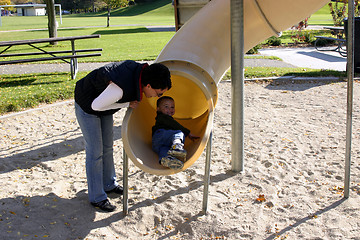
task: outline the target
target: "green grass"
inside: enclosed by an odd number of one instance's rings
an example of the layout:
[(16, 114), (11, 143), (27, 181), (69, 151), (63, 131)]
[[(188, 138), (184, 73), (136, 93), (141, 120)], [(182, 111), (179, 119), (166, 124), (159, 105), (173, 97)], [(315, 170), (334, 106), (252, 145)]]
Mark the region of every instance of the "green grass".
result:
[[(306, 30), (302, 30), (303, 35), (304, 34), (308, 34), (310, 39), (310, 43), (311, 43), (316, 40), (315, 37), (316, 36), (331, 36), (331, 34), (329, 31), (323, 30), (310, 30), (304, 29)], [(293, 35), (297, 33), (297, 30), (287, 30), (289, 31), (284, 31), (279, 39), (281, 39), (281, 44), (283, 45), (292, 44), (295, 42), (291, 39), (292, 35)], [(263, 44), (266, 44), (266, 41), (264, 41)]]
[[(103, 48), (102, 57), (86, 58), (80, 58), (78, 62), (102, 62), (119, 61), (128, 59), (137, 60), (154, 60), (166, 44), (173, 36), (175, 32), (151, 32), (144, 26), (153, 25), (174, 25), (174, 11), (170, 0), (159, 0), (149, 4), (141, 4), (121, 9), (115, 10), (110, 19), (111, 27), (105, 27), (106, 21), (106, 13), (63, 15), (63, 24), (59, 27), (69, 27), (67, 28), (58, 28), (58, 37), (89, 35), (94, 34), (101, 34), (101, 39), (95, 39), (79, 40), (75, 42), (77, 49), (96, 48)], [(0, 41), (48, 38), (47, 19), (45, 16), (25, 17), (3, 17), (3, 24), (0, 30), (19, 29), (32, 29), (37, 28), (43, 30), (38, 30), (7, 32), (0, 32)], [(71, 50), (70, 41), (61, 42), (56, 46), (52, 46), (47, 44), (37, 45), (45, 50), (52, 51)], [(28, 46), (14, 46), (6, 52), (8, 53), (27, 52), (34, 52), (34, 49)], [(90, 26), (100, 26), (104, 27), (89, 27)], [(14, 57), (7, 60), (14, 60)]]
[[(138, 25), (142, 26), (151, 25), (174, 25), (174, 9), (171, 4), (171, 0), (158, 0), (150, 3), (135, 5), (120, 9), (116, 9), (111, 12), (110, 22), (110, 26), (125, 25)], [(78, 27), (80, 28), (92, 26), (98, 26), (105, 27), (107, 20), (107, 12), (100, 12), (96, 13), (86, 13), (78, 14), (62, 15), (62, 24), (60, 24), (60, 19), (57, 15), (57, 20), (59, 24), (59, 28)], [(47, 16), (2, 16), (2, 26), (0, 27), (0, 31), (31, 29), (47, 29)], [(0, 33), (0, 39), (2, 39), (2, 33)]]
[[(174, 10), (170, 0), (159, 0), (146, 4), (142, 4), (114, 10), (111, 15), (111, 27), (108, 28), (104, 27), (106, 23), (106, 12), (67, 15), (63, 15), (63, 24), (60, 25), (58, 32), (59, 37), (67, 36), (97, 34), (101, 34), (101, 39), (95, 39), (76, 41), (77, 48), (84, 48), (103, 47), (102, 57), (93, 58), (80, 58), (79, 62), (92, 62), (96, 61), (103, 62), (124, 60), (130, 58), (134, 60), (153, 60), (174, 34), (174, 32), (162, 32), (152, 33), (144, 27), (150, 25), (174, 25)], [(39, 28), (44, 30), (20, 32), (0, 32), (0, 38), (2, 41), (42, 38), (48, 37), (47, 24), (47, 16), (25, 17), (19, 17), (3, 17), (3, 24), (0, 30), (29, 29)], [(329, 12), (329, 8), (326, 4), (325, 6), (309, 18), (310, 24), (328, 25), (332, 25), (331, 16)], [(284, 31), (280, 38), (283, 45), (294, 43), (291, 39), (292, 31)], [(59, 46), (46, 46), (45, 44), (40, 47), (53, 50), (70, 49), (69, 43), (60, 41)], [(9, 53), (22, 52), (32, 52), (33, 48), (13, 47)], [(312, 36), (325, 34), (325, 32), (319, 31), (306, 31)], [(100, 26), (102, 27), (88, 28), (91, 26)], [(67, 27), (72, 29), (63, 29)]]
[[(73, 93), (76, 80), (72, 80), (68, 73), (58, 73), (54, 74), (37, 74), (15, 75), (0, 75), (0, 92), (1, 96), (0, 101), (0, 114), (16, 111), (20, 111), (25, 109), (35, 107), (42, 103), (52, 103), (61, 100), (69, 99), (73, 97)], [(85, 76), (85, 71), (78, 74), (79, 78)]]
[(308, 24), (311, 25), (330, 26), (334, 25), (333, 24), (333, 22), (332, 17), (330, 13), (330, 9), (328, 5), (327, 4), (324, 6), (314, 14), (308, 19)]
[(244, 58), (247, 59), (264, 59), (277, 60), (281, 61), (281, 58), (274, 56), (263, 56), (259, 55), (261, 56), (255, 55), (245, 55)]
[[(345, 78), (347, 73), (331, 70), (322, 70), (306, 68), (290, 68), (268, 67), (246, 67), (244, 73), (245, 78), (253, 79), (254, 78), (260, 78), (279, 77), (283, 76), (308, 77), (326, 77), (331, 76), (341, 78)], [(231, 80), (231, 70), (229, 70), (222, 79), (227, 80)]]
[[(152, 32), (144, 27), (113, 27), (109, 28), (92, 28), (66, 29), (58, 31), (58, 37), (76, 36), (96, 34), (100, 34), (101, 38), (79, 40), (75, 41), (76, 49), (99, 48), (99, 47), (103, 49), (101, 57), (87, 58), (80, 58), (78, 62), (100, 62), (119, 61), (128, 59), (137, 60), (151, 60), (155, 59), (162, 49), (175, 33), (173, 32)], [(3, 41), (27, 39), (47, 38), (48, 31), (32, 31), (7, 33), (3, 33), (1, 38)], [(57, 46), (53, 46), (46, 43), (36, 45), (48, 51), (71, 50), (70, 41), (61, 41)], [(36, 50), (29, 46), (15, 46), (7, 51), (7, 53), (26, 52), (36, 52)], [(15, 58), (7, 59), (10, 60), (14, 60)]]

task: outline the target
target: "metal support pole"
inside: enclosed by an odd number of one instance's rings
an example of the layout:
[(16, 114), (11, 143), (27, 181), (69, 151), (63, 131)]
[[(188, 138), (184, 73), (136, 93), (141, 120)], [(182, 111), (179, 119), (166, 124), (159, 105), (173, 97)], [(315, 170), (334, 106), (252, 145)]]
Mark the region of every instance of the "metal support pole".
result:
[(244, 33), (243, 35), (244, 29), (244, 0), (231, 0), (231, 65), (232, 87), (232, 147), (231, 145), (232, 153), (232, 171), (237, 172), (243, 171), (244, 145)]
[(208, 199), (209, 188), (210, 180), (210, 172), (211, 156), (212, 138), (212, 131), (211, 131), (207, 145), (206, 150), (206, 161), (205, 165), (204, 184), (203, 203), (202, 213), (205, 214), (207, 213)]
[[(77, 58), (72, 58), (70, 59), (70, 63), (71, 73), (72, 79), (75, 79), (78, 71), (78, 65)], [(76, 55), (75, 46), (75, 40), (71, 40), (72, 54), (72, 55)]]
[(350, 181), (351, 154), (352, 130), (352, 123), (353, 101), (353, 90), (354, 68), (354, 7), (355, 5), (353, 0), (348, 1), (348, 10), (347, 43), (347, 79), (348, 77), (347, 86), (347, 106), (346, 129), (346, 145), (345, 162), (344, 197), (349, 199)]
[(123, 148), (123, 213), (125, 217), (128, 213), (128, 157), (125, 151), (125, 148)]
[[(75, 79), (75, 68), (74, 59), (72, 59), (74, 58), (70, 59), (70, 67), (71, 75), (72, 79)], [(72, 55), (75, 55), (76, 54), (75, 49), (75, 45), (74, 40), (71, 40)]]

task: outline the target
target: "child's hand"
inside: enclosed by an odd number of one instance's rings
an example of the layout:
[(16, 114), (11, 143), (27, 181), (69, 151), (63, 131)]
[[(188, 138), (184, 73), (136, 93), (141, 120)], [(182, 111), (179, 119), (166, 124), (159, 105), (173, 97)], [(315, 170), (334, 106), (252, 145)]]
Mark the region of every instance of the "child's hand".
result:
[(129, 107), (134, 109), (138, 106), (139, 102), (137, 101), (131, 101), (129, 105)]
[(190, 140), (194, 141), (200, 138), (199, 136), (194, 135), (190, 133), (188, 136), (190, 139)]

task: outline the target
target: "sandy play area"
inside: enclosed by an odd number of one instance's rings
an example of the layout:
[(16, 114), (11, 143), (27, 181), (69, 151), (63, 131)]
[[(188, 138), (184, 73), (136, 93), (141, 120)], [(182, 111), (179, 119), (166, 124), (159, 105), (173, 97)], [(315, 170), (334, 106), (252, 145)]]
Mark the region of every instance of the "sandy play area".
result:
[[(129, 214), (125, 217), (122, 212), (122, 198), (114, 195), (109, 196), (111, 202), (117, 206), (117, 211), (110, 213), (103, 212), (92, 207), (87, 200), (87, 188), (85, 172), (85, 157), (83, 139), (75, 118), (72, 101), (48, 106), (18, 115), (2, 116), (0, 120), (0, 180), (1, 184), (0, 199), (0, 239), (49, 239), (60, 240), (87, 239), (91, 240), (136, 239), (316, 239), (360, 239), (360, 83), (354, 83), (354, 100), (351, 181), (350, 198), (345, 200), (343, 196), (345, 155), (346, 99), (346, 82), (310, 82), (288, 83), (253, 82), (245, 84), (245, 171), (238, 174), (231, 173), (231, 82), (221, 82), (218, 87), (219, 99), (216, 109), (213, 136), (211, 171), (211, 181), (207, 215), (202, 215), (203, 183), (205, 164), (205, 153), (189, 168), (175, 175), (159, 176), (144, 173), (130, 161), (129, 168)], [(125, 109), (115, 114), (115, 155), (118, 180), (122, 181), (122, 155), (121, 126)]]

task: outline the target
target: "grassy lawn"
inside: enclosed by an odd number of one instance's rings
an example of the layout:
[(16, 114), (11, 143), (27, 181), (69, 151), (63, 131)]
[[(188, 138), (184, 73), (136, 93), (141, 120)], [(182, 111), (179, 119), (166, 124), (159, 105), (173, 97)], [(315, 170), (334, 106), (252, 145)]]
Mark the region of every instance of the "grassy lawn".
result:
[[(158, 0), (145, 4), (140, 4), (120, 9), (116, 9), (111, 12), (110, 22), (110, 26), (125, 25), (139, 25), (143, 26), (150, 25), (174, 25), (174, 10), (171, 4), (171, 0)], [(93, 26), (105, 27), (107, 19), (107, 12), (99, 12), (97, 13), (87, 13), (66, 15), (62, 15), (62, 24), (60, 24), (60, 19), (57, 14), (57, 20), (59, 24), (59, 28), (73, 27), (78, 28)], [(0, 27), (0, 31), (31, 29), (40, 29), (42, 28), (47, 29), (47, 16), (2, 16), (2, 26)], [(2, 39), (1, 33), (0, 38)]]
[[(66, 29), (62, 29), (58, 30), (58, 37), (74, 36), (78, 36), (96, 34), (100, 34), (101, 38), (79, 40), (75, 41), (76, 49), (99, 48), (99, 47), (103, 49), (101, 57), (89, 58), (79, 58), (79, 62), (100, 62), (119, 61), (127, 59), (138, 60), (151, 60), (155, 59), (162, 49), (175, 33), (173, 32), (152, 32), (142, 26), (135, 27), (131, 26), (130, 27), (90, 28)], [(47, 30), (41, 30), (39, 31), (11, 32), (1, 33), (1, 40), (5, 41), (27, 39), (48, 38), (48, 34)], [(71, 50), (70, 41), (63, 41), (54, 46), (50, 45), (47, 43), (35, 45), (49, 51)], [(8, 50), (7, 53), (26, 52), (32, 52), (37, 51), (32, 48), (24, 45), (25, 46), (15, 46)]]
[[(70, 99), (73, 97), (73, 93), (76, 80), (72, 80), (68, 73), (56, 73), (52, 74), (36, 74), (14, 75), (4, 75), (0, 76), (0, 83), (1, 81), (0, 90), (1, 95), (0, 102), (0, 114), (16, 111), (20, 111), (29, 108), (35, 107), (42, 103), (52, 103), (61, 100)], [(79, 78), (85, 76), (86, 72), (80, 72), (78, 75)]]
[(328, 5), (325, 5), (308, 19), (308, 24), (311, 25), (330, 26), (334, 25), (333, 24), (333, 22), (332, 17), (330, 13), (330, 9)]
[[(76, 45), (78, 49), (91, 48), (95, 48), (99, 47), (103, 48), (102, 56), (94, 58), (80, 58), (78, 62), (100, 62), (119, 61), (127, 59), (140, 60), (151, 60), (155, 59), (162, 49), (175, 33), (173, 32), (150, 32), (145, 26), (156, 25), (174, 26), (174, 10), (170, 0), (159, 0), (148, 4), (143, 4), (115, 10), (111, 13), (110, 23), (110, 27), (106, 29), (106, 12), (81, 14), (63, 15), (62, 23), (59, 27), (58, 32), (58, 37), (81, 35), (101, 34), (101, 39), (89, 39), (76, 41)], [(4, 41), (43, 38), (48, 38), (47, 21), (47, 16), (22, 17), (14, 16), (2, 17), (2, 24), (0, 31), (27, 29), (41, 29), (37, 30), (12, 32), (0, 32), (0, 40)], [(309, 24), (326, 25), (332, 25), (331, 16), (329, 12), (329, 8), (326, 4), (323, 8), (309, 18)], [(46, 44), (38, 45), (46, 50), (58, 51), (59, 50), (70, 49), (70, 42), (59, 42), (58, 46), (51, 46)], [(291, 44), (294, 42), (291, 38), (293, 31), (284, 31), (282, 36), (280, 37), (282, 45)], [(13, 47), (7, 53), (24, 52), (30, 52), (35, 51), (30, 47), (19, 46)], [(327, 35), (331, 34), (323, 31), (315, 31), (305, 31), (314, 42), (314, 35)]]
[[(174, 26), (174, 11), (170, 0), (159, 0), (148, 4), (138, 5), (116, 10), (112, 12), (110, 20), (110, 27), (106, 28), (106, 12), (84, 14), (64, 15), (58, 30), (58, 37), (97, 34), (101, 35), (101, 39), (89, 39), (76, 41), (76, 49), (91, 48), (104, 48), (101, 57), (79, 59), (80, 62), (104, 62), (119, 61), (128, 59), (137, 60), (154, 60), (162, 49), (175, 33), (171, 32), (151, 32), (145, 26), (157, 25)], [(50, 103), (60, 100), (73, 98), (73, 91), (76, 80), (72, 80), (69, 73), (54, 73), (50, 74), (0, 75), (0, 114), (21, 110), (37, 106), (42, 103)], [(42, 16), (30, 17), (16, 17), (2, 17), (2, 25), (0, 29), (0, 40), (4, 41), (43, 38), (48, 38), (47, 23), (47, 18)], [(300, 76), (341, 76), (345, 73), (298, 68), (273, 68), (260, 67), (256, 68), (246, 68), (245, 77), (250, 78), (293, 75)], [(328, 6), (325, 6), (308, 20), (310, 24), (323, 25), (333, 25)], [(56, 47), (45, 44), (41, 47), (53, 51), (70, 49), (70, 43), (60, 42)], [(23, 52), (33, 52), (34, 48), (26, 47), (14, 47), (7, 51), (8, 53)], [(291, 31), (285, 31), (281, 39), (283, 44), (291, 43)], [(78, 80), (88, 72), (79, 72), (77, 78)], [(6, 32), (10, 30), (22, 30), (25, 29), (33, 29), (26, 31), (18, 31)], [(312, 31), (312, 34), (316, 35), (325, 33)], [(224, 78), (231, 79), (230, 71)]]
[[(143, 4), (115, 10), (111, 15), (110, 21), (111, 27), (105, 27), (106, 23), (106, 12), (91, 14), (83, 14), (63, 15), (63, 24), (60, 25), (58, 31), (58, 37), (89, 35), (94, 34), (101, 34), (101, 39), (95, 39), (79, 40), (75, 42), (77, 49), (96, 48), (103, 48), (102, 56), (94, 58), (80, 58), (78, 62), (102, 62), (119, 61), (128, 59), (137, 60), (151, 60), (155, 59), (162, 49), (171, 38), (175, 32), (151, 32), (144, 26), (157, 25), (161, 25), (170, 26), (174, 25), (174, 10), (171, 4), (171, 0), (159, 0), (149, 4)], [(0, 31), (27, 29), (41, 29), (39, 30), (4, 32), (0, 32), (0, 40), (3, 41), (44, 38), (48, 38), (47, 21), (47, 16), (23, 16), (19, 17), (15, 16), (2, 17), (2, 27), (0, 27)], [(52, 51), (71, 50), (70, 41), (61, 42), (56, 46), (51, 46), (46, 43), (37, 45), (45, 50)], [(26, 46), (14, 46), (6, 52), (8, 53), (25, 52), (34, 52), (33, 48)]]

